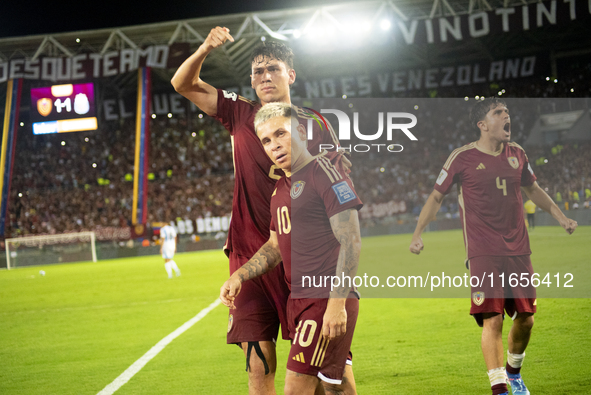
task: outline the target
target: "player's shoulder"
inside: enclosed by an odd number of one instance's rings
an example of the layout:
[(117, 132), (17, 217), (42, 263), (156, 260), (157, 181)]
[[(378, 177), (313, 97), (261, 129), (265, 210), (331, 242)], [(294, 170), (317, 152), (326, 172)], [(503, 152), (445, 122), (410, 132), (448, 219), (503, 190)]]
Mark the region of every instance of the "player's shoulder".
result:
[(518, 144), (514, 142), (509, 142), (507, 145), (509, 150), (510, 149), (517, 150), (518, 152), (522, 152), (525, 153), (525, 150)]
[(476, 145), (474, 141), (470, 143), (455, 149), (452, 152), (449, 156), (443, 167), (445, 169), (449, 169), (454, 162), (455, 161), (465, 155), (471, 152), (476, 149)]
[(336, 182), (344, 180), (346, 176), (343, 173), (332, 161), (327, 151), (323, 151), (323, 152), (315, 156), (313, 160), (314, 164), (313, 169), (313, 173), (315, 178), (319, 177), (333, 184)]

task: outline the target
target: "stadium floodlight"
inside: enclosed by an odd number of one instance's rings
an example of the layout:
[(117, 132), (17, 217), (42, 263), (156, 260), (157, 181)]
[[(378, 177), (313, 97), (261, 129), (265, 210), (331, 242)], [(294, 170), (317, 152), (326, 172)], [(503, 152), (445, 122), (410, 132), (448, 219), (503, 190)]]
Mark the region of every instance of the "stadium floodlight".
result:
[(91, 260), (97, 263), (96, 244), (96, 237), (95, 232), (88, 232), (82, 232), (47, 235), (29, 236), (25, 237), (9, 238), (5, 240), (7, 268), (8, 270), (18, 266), (27, 266), (67, 262), (69, 256), (74, 261)]
[(295, 39), (297, 39), (301, 37), (301, 33), (299, 29), (294, 29), (296, 30), (293, 30), (292, 34)]
[(391, 28), (391, 24), (390, 20), (386, 19), (384, 19), (380, 22), (380, 26), (383, 31), (387, 31)]

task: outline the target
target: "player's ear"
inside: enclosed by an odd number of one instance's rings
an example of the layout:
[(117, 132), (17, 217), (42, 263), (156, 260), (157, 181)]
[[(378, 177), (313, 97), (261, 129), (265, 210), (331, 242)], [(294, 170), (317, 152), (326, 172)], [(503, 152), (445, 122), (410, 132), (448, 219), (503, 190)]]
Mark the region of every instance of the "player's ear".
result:
[(254, 82), (254, 80), (252, 74), (250, 75), (251, 81), (251, 88), (255, 89)]
[(297, 129), (298, 133), (298, 137), (299, 137), (301, 141), (307, 141), (307, 136), (306, 129), (303, 124), (298, 124)]
[(488, 131), (488, 126), (484, 120), (482, 120), (478, 122), (477, 125), (481, 131)]
[(296, 73), (294, 69), (289, 69), (288, 73), (289, 75), (289, 82), (288, 80), (289, 85), (292, 85), (295, 81), (296, 77)]

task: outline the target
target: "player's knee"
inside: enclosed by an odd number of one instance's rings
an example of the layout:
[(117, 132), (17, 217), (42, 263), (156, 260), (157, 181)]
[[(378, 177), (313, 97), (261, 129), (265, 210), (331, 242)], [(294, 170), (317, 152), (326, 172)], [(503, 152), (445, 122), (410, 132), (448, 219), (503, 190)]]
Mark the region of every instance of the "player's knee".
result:
[(524, 331), (531, 331), (533, 327), (534, 323), (534, 316), (531, 314), (519, 314), (515, 321), (516, 324)]
[(483, 313), (482, 315), (483, 329), (488, 330), (497, 331), (502, 330), (503, 322), (503, 318), (501, 314), (497, 313)]
[(249, 374), (249, 380), (262, 381), (269, 380), (274, 380), (274, 376), (276, 369), (276, 359), (274, 347), (267, 345), (266, 342), (249, 342), (243, 344), (242, 348), (246, 347), (246, 370)]
[(298, 385), (286, 381), (284, 388), (284, 394), (287, 395), (298, 395), (302, 393), (301, 388), (300, 389)]

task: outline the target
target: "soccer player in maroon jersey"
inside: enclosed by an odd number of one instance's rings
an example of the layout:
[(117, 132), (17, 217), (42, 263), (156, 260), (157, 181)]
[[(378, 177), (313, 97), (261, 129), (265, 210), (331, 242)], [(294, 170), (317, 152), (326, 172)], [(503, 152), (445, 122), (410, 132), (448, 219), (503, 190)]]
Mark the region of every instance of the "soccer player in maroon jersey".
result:
[[(520, 371), (534, 321), (533, 315), (536, 311), (536, 295), (534, 286), (509, 288), (506, 284), (510, 273), (523, 274), (528, 278), (533, 274), (530, 258), (531, 251), (524, 220), (521, 190), (537, 205), (552, 215), (570, 235), (576, 230), (577, 222), (567, 218), (547, 194), (539, 186), (523, 149), (518, 144), (510, 142), (511, 126), (509, 111), (505, 102), (497, 98), (490, 98), (476, 103), (470, 114), (470, 123), (478, 128), (479, 140), (454, 150), (444, 165), (432, 192), (420, 214), (410, 247), (412, 253), (419, 254), (423, 248), (421, 234), (440, 208), (445, 195), (449, 193), (454, 183), (458, 185), (465, 246), (471, 276), (493, 275), (493, 288), (487, 280), (483, 287), (472, 287), (471, 313), (483, 329), (481, 345), (491, 384), (493, 394), (508, 394), (507, 381), (509, 381), (514, 395), (525, 395), (529, 393), (521, 377)], [(512, 317), (513, 324), (508, 337), (507, 365), (503, 368), (502, 326), (505, 311)], [(499, 275), (505, 275), (505, 288), (501, 283)]]
[[(230, 273), (235, 271), (252, 257), (269, 238), (269, 225), (271, 221), (270, 202), (274, 186), (283, 173), (266, 154), (254, 130), (254, 117), (260, 106), (270, 102), (290, 102), (290, 86), (295, 80), (296, 75), (293, 66), (293, 54), (289, 48), (282, 44), (271, 42), (265, 43), (255, 49), (251, 60), (252, 68), (251, 83), (261, 103), (251, 101), (236, 94), (217, 89), (200, 79), (201, 67), (208, 54), (229, 40), (234, 41), (227, 28), (215, 27), (198, 50), (181, 65), (171, 81), (175, 90), (198, 106), (201, 110), (220, 121), (228, 130), (232, 137), (235, 179), (231, 222), (225, 250), (229, 257)], [(284, 281), (283, 265), (278, 265), (274, 271), (245, 285), (240, 296), (235, 302), (236, 309), (230, 309), (227, 342), (240, 345), (246, 356), (249, 375), (250, 394), (275, 394), (274, 379), (276, 364), (275, 342), (281, 321), (283, 339), (288, 337), (285, 310), (289, 290)], [(338, 142), (332, 130), (321, 129), (314, 121), (313, 139), (308, 143), (317, 153), (319, 143), (328, 143), (336, 146)], [(310, 115), (298, 108), (298, 117), (306, 122)]]
[[(362, 205), (353, 188), (351, 180), (322, 154), (313, 157), (306, 148), (306, 132), (302, 125), (292, 124), (292, 107), (284, 103), (274, 103), (263, 106), (255, 119), (255, 127), (266, 152), (286, 173), (276, 185), (271, 204), (272, 220), (269, 240), (249, 261), (233, 274), (220, 290), (220, 298), (225, 305), (232, 306), (242, 287), (251, 280), (271, 270), (283, 259), (286, 279), (292, 293), (287, 308), (292, 345), (288, 359), (285, 389), (286, 394), (314, 394), (321, 384), (327, 393), (355, 394), (356, 390), (351, 368), (347, 361), (359, 307), (358, 296), (350, 281), (356, 274), (361, 246), (358, 212)], [(330, 276), (345, 279), (323, 288), (306, 289), (305, 276), (323, 278)]]

